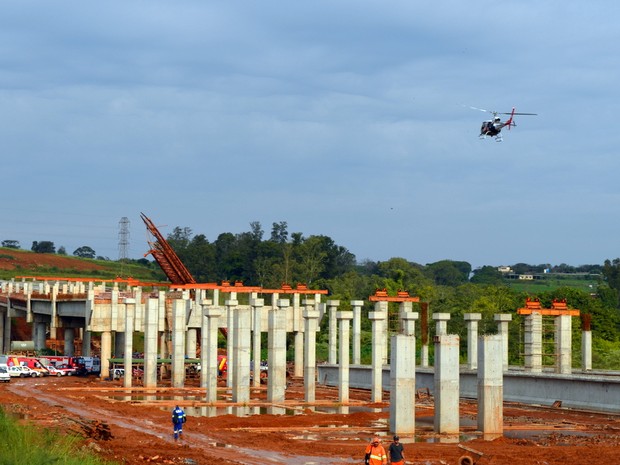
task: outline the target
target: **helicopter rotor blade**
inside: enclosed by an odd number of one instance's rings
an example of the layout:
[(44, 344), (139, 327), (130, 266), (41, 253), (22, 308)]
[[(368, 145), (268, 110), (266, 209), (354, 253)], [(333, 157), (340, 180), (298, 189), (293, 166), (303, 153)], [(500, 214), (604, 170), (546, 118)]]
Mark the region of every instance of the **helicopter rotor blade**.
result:
[(538, 115), (534, 113), (529, 113), (507, 112), (499, 112), (496, 114), (509, 115)]
[(534, 113), (512, 112), (501, 112), (489, 110), (484, 109), (472, 106), (467, 106), (471, 109), (480, 111), (490, 113), (494, 115), (523, 115), (536, 116), (539, 114)]
[(484, 109), (479, 108), (471, 106), (468, 107), (471, 109), (482, 111), (484, 112), (496, 114), (498, 112), (491, 111)]

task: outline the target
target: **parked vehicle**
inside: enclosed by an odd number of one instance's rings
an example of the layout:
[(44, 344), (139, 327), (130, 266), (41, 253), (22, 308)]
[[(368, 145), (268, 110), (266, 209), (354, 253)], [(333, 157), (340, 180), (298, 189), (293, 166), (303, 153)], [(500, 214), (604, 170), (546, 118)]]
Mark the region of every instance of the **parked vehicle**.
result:
[(10, 379), (11, 377), (8, 371), (8, 367), (4, 365), (5, 366), (0, 366), (0, 381), (3, 382), (10, 382)]
[(97, 357), (76, 357), (77, 367), (77, 375), (99, 374), (101, 370), (101, 360)]
[(59, 371), (64, 375), (62, 376), (71, 376), (76, 375), (77, 371), (75, 368), (68, 365), (60, 364), (62, 365), (57, 365), (56, 364), (55, 369)]
[(50, 365), (46, 367), (48, 371), (50, 376), (53, 376), (60, 377), (65, 375), (65, 373), (59, 370), (55, 367), (51, 365)]
[(38, 377), (43, 377), (44, 375), (42, 371), (35, 370), (30, 368), (26, 366), (22, 366), (20, 367), (25, 376), (22, 377), (33, 377), (31, 378)]
[(77, 369), (77, 357), (61, 356), (55, 356), (47, 355), (38, 358), (42, 365), (46, 366), (53, 365), (53, 366), (66, 365)]
[(47, 376), (49, 375), (49, 372), (45, 366), (39, 358), (35, 357), (24, 357), (18, 356), (16, 365), (26, 366), (32, 370), (36, 371), (38, 377)]
[(116, 380), (119, 379), (124, 378), (124, 369), (122, 368), (115, 368), (111, 370), (111, 375), (112, 379)]
[[(30, 376), (31, 376), (30, 372), (24, 370), (28, 369), (27, 367), (15, 366), (9, 366), (8, 369), (10, 377), (17, 377), (24, 378)], [(33, 375), (36, 376), (36, 373)]]

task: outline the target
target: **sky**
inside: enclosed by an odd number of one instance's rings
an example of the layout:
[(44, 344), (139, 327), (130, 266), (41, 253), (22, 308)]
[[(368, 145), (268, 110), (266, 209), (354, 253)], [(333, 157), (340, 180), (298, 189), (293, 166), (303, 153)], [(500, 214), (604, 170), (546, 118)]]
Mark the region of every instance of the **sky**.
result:
[[(614, 119), (620, 112), (620, 3), (614, 0), (581, 1), (413, 2), (409, 0), (363, 1), (166, 1), (50, 2), (45, 1), (0, 2), (0, 185), (4, 194), (0, 209), (0, 240), (18, 240), (25, 250), (35, 241), (51, 241), (71, 254), (80, 246), (91, 246), (98, 255), (118, 260), (121, 218), (129, 219), (129, 258), (141, 258), (149, 249), (142, 211), (167, 235), (180, 226), (215, 242), (219, 234), (249, 232), (251, 222), (260, 222), (268, 239), (273, 223), (287, 222), (288, 232), (328, 236), (363, 261), (402, 257), (422, 265), (445, 259), (471, 262), (472, 266), (521, 264), (598, 264), (620, 256), (620, 134)], [(478, 137), (481, 122), (493, 115), (470, 107), (502, 112), (527, 112), (539, 115), (514, 117), (518, 127), (502, 130), (503, 142)]]

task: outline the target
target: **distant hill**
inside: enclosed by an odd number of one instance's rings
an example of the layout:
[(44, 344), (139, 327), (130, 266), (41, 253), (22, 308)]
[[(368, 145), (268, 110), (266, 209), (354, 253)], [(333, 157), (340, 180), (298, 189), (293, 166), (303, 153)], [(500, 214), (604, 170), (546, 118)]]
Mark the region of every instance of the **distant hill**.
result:
[(64, 255), (31, 252), (20, 249), (0, 248), (0, 279), (9, 279), (21, 276), (61, 277), (99, 277), (103, 279), (113, 279), (117, 277), (129, 277), (146, 281), (166, 281), (165, 277), (157, 265), (151, 262), (147, 264), (136, 263), (135, 261), (128, 262), (88, 259)]

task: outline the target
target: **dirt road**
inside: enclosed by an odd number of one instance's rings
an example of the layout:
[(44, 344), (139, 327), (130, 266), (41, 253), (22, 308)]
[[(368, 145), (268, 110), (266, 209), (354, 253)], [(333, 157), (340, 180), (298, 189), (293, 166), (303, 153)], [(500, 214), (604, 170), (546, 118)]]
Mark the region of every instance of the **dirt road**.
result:
[[(299, 380), (293, 379), (287, 391), (287, 402), (271, 408), (265, 407), (265, 389), (252, 391), (252, 401), (249, 406), (222, 406), (211, 408), (204, 405), (202, 391), (195, 385), (182, 390), (163, 388), (155, 393), (139, 389), (127, 393), (119, 381), (102, 381), (97, 378), (62, 378), (16, 379), (0, 387), (0, 402), (7, 411), (36, 424), (82, 435), (88, 447), (101, 456), (125, 464), (234, 464), (261, 465), (267, 463), (297, 465), (362, 464), (364, 448), (372, 434), (382, 435), (388, 444), (388, 404), (368, 405), (369, 392), (353, 390), (348, 414), (338, 413), (337, 390), (318, 387), (317, 398), (322, 401), (314, 410), (300, 405), (304, 392)], [(448, 442), (433, 433), (433, 399), (422, 399), (417, 402), (416, 415), (417, 430), (415, 437), (402, 436), (408, 465), (458, 464), (459, 457), (468, 454), (479, 464), (562, 465), (571, 463), (620, 465), (620, 415), (576, 412), (560, 408), (526, 408), (506, 404), (504, 411), (505, 436), (490, 442), (482, 440), (476, 430), (476, 404), (461, 403), (461, 436)], [(186, 408), (188, 415), (183, 440), (173, 441), (170, 413), (176, 403)], [(484, 454), (479, 456), (458, 447), (458, 443)], [(227, 398), (226, 389), (221, 387), (221, 398)], [(218, 416), (205, 416), (215, 409)]]

